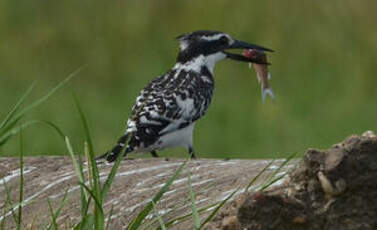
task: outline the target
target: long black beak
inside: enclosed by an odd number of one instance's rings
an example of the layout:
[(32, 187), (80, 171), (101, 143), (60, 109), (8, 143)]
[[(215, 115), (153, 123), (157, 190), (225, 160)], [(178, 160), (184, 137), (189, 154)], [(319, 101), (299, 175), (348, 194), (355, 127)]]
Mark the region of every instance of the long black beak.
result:
[(274, 51), (268, 48), (263, 47), (258, 45), (256, 45), (242, 41), (236, 40), (234, 40), (234, 43), (227, 48), (230, 49), (253, 49), (261, 51), (275, 52)]
[[(256, 45), (242, 41), (236, 40), (234, 40), (234, 43), (228, 47), (226, 48), (229, 49), (252, 49), (257, 50), (263, 52), (267, 51), (268, 52), (274, 52), (274, 51), (268, 48), (263, 47), (258, 45)], [(258, 59), (251, 59), (242, 55), (225, 52), (224, 52), (227, 56), (227, 58), (234, 60), (246, 62), (250, 62), (260, 64), (268, 64), (270, 63), (265, 63)]]

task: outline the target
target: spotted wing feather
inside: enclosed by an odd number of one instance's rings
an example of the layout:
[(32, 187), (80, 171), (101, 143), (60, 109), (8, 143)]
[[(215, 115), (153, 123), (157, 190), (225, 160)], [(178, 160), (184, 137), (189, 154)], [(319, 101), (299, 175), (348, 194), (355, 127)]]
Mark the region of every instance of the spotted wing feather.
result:
[(213, 91), (213, 82), (212, 75), (205, 71), (197, 72), (182, 70), (177, 70), (173, 69), (168, 73), (153, 80), (141, 91), (132, 110), (131, 118), (127, 122), (128, 127), (127, 132), (133, 132), (133, 136), (130, 141), (128, 148), (131, 148), (127, 151), (132, 151), (138, 148), (147, 148), (155, 143), (162, 136), (186, 127), (191, 124), (204, 115), (209, 105)]

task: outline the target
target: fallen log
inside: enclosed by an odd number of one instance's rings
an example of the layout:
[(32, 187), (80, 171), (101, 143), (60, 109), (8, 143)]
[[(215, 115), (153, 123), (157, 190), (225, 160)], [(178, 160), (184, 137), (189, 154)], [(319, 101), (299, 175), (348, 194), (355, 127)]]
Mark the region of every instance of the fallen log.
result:
[[(248, 184), (271, 160), (231, 160), (197, 159), (189, 162), (179, 177), (173, 184), (157, 205), (158, 213), (162, 215), (166, 221), (172, 218), (189, 213), (191, 208), (188, 192), (189, 192), (187, 179), (190, 172), (193, 189), (196, 195), (196, 203), (199, 209), (208, 205), (222, 200), (237, 188), (241, 187), (240, 194)], [(70, 228), (79, 222), (81, 213), (80, 192), (78, 182), (71, 159), (67, 157), (27, 157), (24, 161), (24, 176), (25, 180), (24, 187), (23, 222), (27, 227), (40, 226), (43, 221), (50, 218), (47, 199), (51, 201), (56, 210), (66, 191), (68, 191), (68, 199), (57, 221), (60, 226)], [(184, 160), (180, 159), (169, 159), (171, 160), (146, 158), (124, 161), (122, 162), (104, 205), (104, 209), (107, 214), (113, 208), (113, 214), (107, 221), (111, 222), (111, 229), (123, 229), (151, 199), (171, 176)], [(19, 189), (19, 167), (17, 158), (0, 158), (0, 210), (4, 210), (7, 205), (4, 182), (11, 192), (12, 201), (17, 202)], [(0, 223), (5, 217), (7, 226), (10, 230), (14, 225), (11, 210), (0, 214)], [(112, 165), (100, 164), (99, 167), (102, 183), (111, 169)], [(177, 225), (175, 229), (192, 229), (192, 218)], [(282, 161), (277, 161), (267, 169), (266, 174), (276, 169)], [(257, 188), (263, 180), (262, 176), (252, 188)], [(15, 212), (18, 206), (14, 208)]]

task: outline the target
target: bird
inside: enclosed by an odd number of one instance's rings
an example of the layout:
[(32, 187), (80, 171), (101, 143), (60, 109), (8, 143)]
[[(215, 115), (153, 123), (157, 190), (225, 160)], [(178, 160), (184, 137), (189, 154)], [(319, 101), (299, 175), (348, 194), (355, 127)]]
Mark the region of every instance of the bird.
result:
[(150, 81), (137, 97), (127, 124), (126, 130), (112, 149), (96, 159), (105, 159), (109, 162), (114, 162), (124, 149), (124, 157), (129, 153), (150, 152), (153, 157), (158, 157), (157, 151), (167, 148), (176, 147), (185, 147), (192, 158), (196, 157), (193, 145), (193, 133), (196, 122), (205, 115), (211, 103), (215, 85), (213, 73), (215, 65), (219, 60), (230, 59), (243, 62), (264, 64), (258, 59), (253, 59), (239, 54), (227, 52), (231, 49), (250, 49), (273, 52), (271, 49), (232, 38), (229, 34), (218, 31), (206, 30), (193, 31), (176, 37), (179, 43), (179, 50), (175, 65), (165, 73)]

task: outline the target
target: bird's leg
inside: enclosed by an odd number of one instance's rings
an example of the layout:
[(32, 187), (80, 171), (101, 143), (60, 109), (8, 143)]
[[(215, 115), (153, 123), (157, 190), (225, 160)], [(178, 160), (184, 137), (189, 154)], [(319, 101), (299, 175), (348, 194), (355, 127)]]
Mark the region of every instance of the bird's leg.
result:
[(150, 152), (152, 156), (152, 157), (157, 158), (159, 157), (156, 151), (154, 150)]
[(194, 147), (190, 147), (188, 148), (189, 154), (190, 155), (192, 159), (196, 159), (195, 152), (193, 148)]

